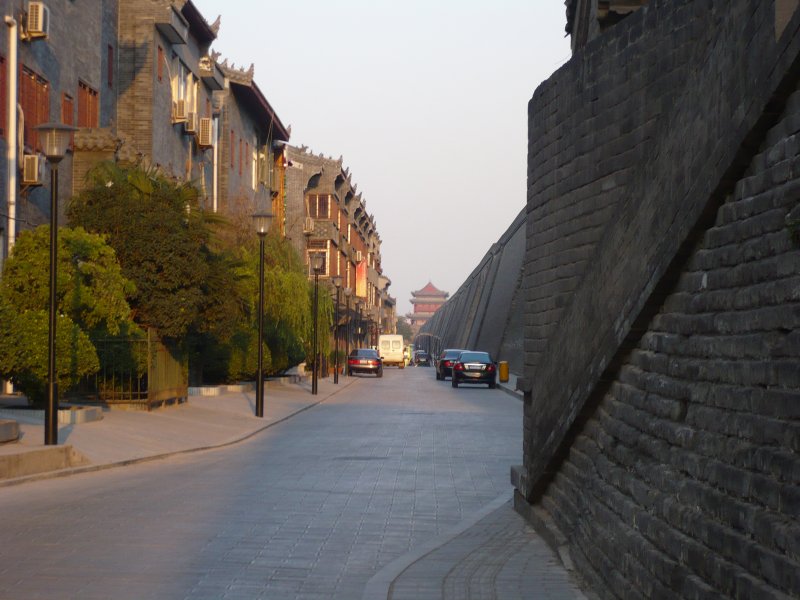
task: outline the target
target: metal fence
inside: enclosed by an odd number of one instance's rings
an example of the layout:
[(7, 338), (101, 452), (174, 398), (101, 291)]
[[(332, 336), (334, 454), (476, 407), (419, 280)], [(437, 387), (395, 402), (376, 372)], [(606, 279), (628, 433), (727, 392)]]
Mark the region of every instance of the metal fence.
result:
[(83, 379), (74, 392), (80, 401), (124, 408), (144, 409), (186, 401), (188, 394), (188, 371), (185, 353), (167, 346), (155, 335), (149, 331), (146, 339), (130, 338), (116, 338), (93, 340), (101, 367), (96, 374)]

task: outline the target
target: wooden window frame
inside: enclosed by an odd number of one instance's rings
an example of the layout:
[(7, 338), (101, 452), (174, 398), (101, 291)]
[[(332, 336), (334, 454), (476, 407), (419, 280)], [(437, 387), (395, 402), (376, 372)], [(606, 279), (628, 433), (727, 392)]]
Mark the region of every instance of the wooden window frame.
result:
[(78, 84), (78, 103), (77, 126), (87, 128), (95, 128), (99, 127), (100, 99), (99, 91), (95, 89), (85, 82), (79, 79)]

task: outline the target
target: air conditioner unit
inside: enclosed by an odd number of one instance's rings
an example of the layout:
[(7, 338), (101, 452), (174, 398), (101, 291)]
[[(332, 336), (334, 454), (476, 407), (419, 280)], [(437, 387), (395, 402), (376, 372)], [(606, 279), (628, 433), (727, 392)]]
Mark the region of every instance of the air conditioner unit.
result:
[(186, 121), (184, 125), (184, 129), (185, 133), (192, 134), (197, 133), (197, 113), (192, 111), (188, 112)]
[(28, 154), (23, 156), (23, 164), (22, 183), (25, 185), (41, 185), (42, 179), (43, 160), (41, 156), (37, 154)]
[(314, 228), (314, 219), (311, 217), (306, 217), (304, 223), (304, 225), (303, 230), (304, 234), (310, 234), (313, 232)]
[(49, 9), (43, 2), (37, 1), (30, 1), (28, 4), (25, 33), (28, 38), (40, 38), (47, 37), (49, 31), (50, 13)]
[(183, 122), (187, 122), (187, 108), (185, 99), (179, 99), (173, 102), (173, 123)]
[(203, 148), (213, 147), (213, 127), (211, 118), (200, 118), (199, 121), (198, 146)]
[(355, 254), (356, 256), (356, 262), (359, 263), (362, 261), (362, 252), (359, 250), (357, 250)]

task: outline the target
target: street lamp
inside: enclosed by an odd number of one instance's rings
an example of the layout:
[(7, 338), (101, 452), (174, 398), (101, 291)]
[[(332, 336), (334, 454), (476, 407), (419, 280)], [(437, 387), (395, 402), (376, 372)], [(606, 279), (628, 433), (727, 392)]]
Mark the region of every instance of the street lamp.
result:
[(339, 357), (338, 353), (339, 347), (339, 309), (342, 280), (342, 276), (334, 276), (331, 278), (336, 290), (336, 295), (334, 319), (334, 350), (335, 356), (334, 360), (335, 364), (334, 375), (334, 384), (338, 384), (339, 370)]
[(320, 253), (315, 253), (310, 256), (310, 265), (314, 274), (313, 322), (313, 360), (312, 383), (312, 395), (316, 395), (318, 391), (319, 351), (318, 353), (318, 277), (324, 266), (324, 256)]
[(58, 165), (65, 155), (69, 145), (74, 127), (58, 123), (45, 123), (34, 128), (39, 132), (44, 154), (50, 166), (51, 172), (50, 235), (50, 262), (49, 307), (48, 362), (48, 397), (45, 409), (45, 420), (44, 441), (45, 445), (56, 445), (58, 441), (58, 407), (56, 369), (56, 291), (57, 269), (57, 236), (58, 220), (57, 209), (58, 187)]
[[(343, 290), (346, 298), (346, 317), (347, 321), (346, 326), (346, 357), (349, 357), (351, 340), (351, 324), (350, 305), (350, 301), (352, 293), (352, 288), (348, 287)], [(345, 374), (348, 374), (348, 370), (345, 368)]]
[(263, 327), (264, 305), (264, 279), (265, 247), (265, 238), (271, 223), (273, 216), (270, 212), (260, 212), (252, 215), (253, 221), (259, 240), (259, 289), (258, 312), (258, 361), (256, 385), (256, 396), (255, 417), (264, 417), (264, 384), (263, 361)]

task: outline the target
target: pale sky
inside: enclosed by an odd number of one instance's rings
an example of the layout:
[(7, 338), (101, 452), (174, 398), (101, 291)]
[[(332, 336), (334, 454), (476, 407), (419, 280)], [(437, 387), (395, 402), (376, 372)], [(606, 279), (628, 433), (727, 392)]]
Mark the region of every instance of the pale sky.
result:
[(240, 68), (255, 64), (255, 81), (284, 124), (292, 126), (291, 143), (334, 158), (342, 156), (382, 238), (383, 273), (391, 279), (390, 294), (396, 298), (398, 316), (411, 311), (410, 294), (430, 281), (452, 295), (526, 204), (527, 104), (537, 86), (570, 58), (569, 39), (565, 37), (565, 9), (563, 0), (392, 0), (230, 0), (192, 0), (210, 24), (221, 14), (221, 29), (212, 48)]

